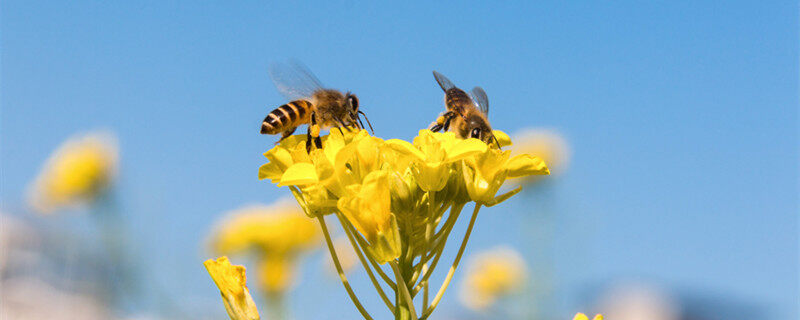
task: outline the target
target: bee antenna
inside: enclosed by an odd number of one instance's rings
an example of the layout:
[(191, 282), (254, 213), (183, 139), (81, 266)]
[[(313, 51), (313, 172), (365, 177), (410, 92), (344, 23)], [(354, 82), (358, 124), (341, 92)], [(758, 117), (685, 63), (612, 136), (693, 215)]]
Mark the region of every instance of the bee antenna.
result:
[(492, 134), (492, 137), (496, 144), (499, 150), (501, 147), (501, 146), (498, 139), (497, 139), (495, 135)]
[[(358, 113), (362, 115), (363, 115), (369, 126), (371, 131), (372, 131), (372, 134), (374, 134), (374, 130), (372, 126), (365, 113), (364, 112), (359, 110)], [(359, 121), (361, 121), (359, 116)], [(362, 126), (363, 128), (363, 124), (362, 122)]]

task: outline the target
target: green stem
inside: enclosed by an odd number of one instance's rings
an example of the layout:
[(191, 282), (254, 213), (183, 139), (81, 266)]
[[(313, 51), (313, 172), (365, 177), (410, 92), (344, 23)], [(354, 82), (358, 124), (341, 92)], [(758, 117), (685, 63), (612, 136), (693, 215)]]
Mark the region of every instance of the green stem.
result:
[[(392, 279), (383, 271), (379, 264), (372, 259), (368, 259), (368, 260), (374, 269), (394, 292), (397, 290), (396, 285)], [(353, 231), (352, 233), (359, 244), (362, 248), (367, 248), (368, 244), (366, 240), (362, 237), (360, 233)], [(349, 221), (345, 220), (347, 227), (351, 230), (356, 230)], [(369, 255), (368, 251), (366, 255)]]
[(476, 204), (467, 229), (456, 257), (442, 285), (433, 300), (430, 307), (424, 311), (420, 319), (426, 319), (435, 309), (442, 297), (452, 279), (455, 272), (462, 257), (473, 228), (481, 205), (480, 204)]
[(412, 291), (412, 296), (415, 296), (424, 286), (423, 284), (427, 285), (428, 280), (439, 261), (443, 253), (443, 250), (450, 233), (461, 211), (466, 203), (460, 203), (453, 206), (450, 212), (450, 216), (440, 232), (442, 231), (443, 241), (437, 243), (435, 248), (425, 260), (426, 261), (433, 257), (434, 257), (427, 272), (425, 272), (422, 278), (417, 285)]
[(397, 278), (397, 283), (399, 287), (399, 292), (402, 296), (406, 303), (411, 320), (417, 320), (415, 308), (407, 286), (405, 285), (405, 281), (403, 280), (403, 276), (399, 267), (397, 261), (391, 261), (390, 263), (394, 273)]
[(362, 249), (354, 238), (353, 233), (349, 226), (346, 222), (342, 215), (337, 212), (336, 215), (339, 219), (351, 244), (368, 275), (373, 285), (378, 292), (381, 298), (392, 313), (394, 314), (395, 310), (394, 306), (388, 298), (385, 293), (380, 284), (377, 280), (369, 264), (366, 260), (363, 253), (362, 254)]
[(269, 319), (274, 319), (278, 320), (287, 319), (287, 315), (285, 301), (285, 296), (280, 293), (275, 293), (271, 294), (267, 294), (266, 301), (268, 307), (268, 311), (270, 315)]
[(319, 216), (317, 217), (321, 227), (331, 256), (340, 278), (346, 290), (352, 301), (363, 317), (368, 320), (373, 320), (373, 319), (364, 308), (355, 294), (350, 285), (344, 273), (335, 250), (327, 227), (323, 216)]

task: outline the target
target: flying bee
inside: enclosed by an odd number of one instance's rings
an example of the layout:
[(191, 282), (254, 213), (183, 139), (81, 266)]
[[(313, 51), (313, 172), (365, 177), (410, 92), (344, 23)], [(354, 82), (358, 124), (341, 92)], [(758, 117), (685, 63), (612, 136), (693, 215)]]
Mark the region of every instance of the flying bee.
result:
[(306, 145), (306, 149), (309, 153), (313, 144), (318, 148), (322, 148), (322, 143), (319, 136), (321, 128), (331, 128), (335, 127), (340, 130), (355, 127), (360, 129), (364, 127), (359, 115), (363, 115), (372, 131), (371, 124), (363, 111), (359, 110), (359, 101), (355, 94), (349, 92), (343, 93), (337, 90), (323, 88), (322, 84), (308, 69), (297, 63), (289, 64), (276, 64), (270, 67), (270, 76), (279, 92), (285, 96), (290, 102), (280, 106), (272, 111), (263, 119), (260, 134), (283, 134), (276, 144), (293, 134), (297, 127), (304, 124), (308, 124)]
[(437, 118), (436, 122), (432, 123), (430, 130), (437, 132), (441, 130), (448, 131), (453, 131), (458, 137), (463, 139), (470, 138), (475, 138), (483, 141), (488, 144), (495, 143), (499, 149), (499, 143), (493, 133), (487, 117), (489, 109), (488, 97), (483, 89), (479, 87), (473, 88), (470, 94), (468, 94), (454, 85), (449, 79), (436, 71), (432, 71), (437, 82), (445, 93), (445, 103), (447, 110)]

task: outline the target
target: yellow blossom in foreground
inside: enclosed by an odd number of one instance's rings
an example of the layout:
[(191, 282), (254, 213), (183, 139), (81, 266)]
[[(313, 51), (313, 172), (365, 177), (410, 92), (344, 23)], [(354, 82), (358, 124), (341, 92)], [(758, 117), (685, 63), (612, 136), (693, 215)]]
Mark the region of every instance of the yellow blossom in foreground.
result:
[[(570, 149), (566, 140), (561, 134), (553, 130), (528, 128), (515, 135), (514, 144), (514, 153), (520, 153), (535, 154), (546, 162), (551, 172), (555, 175), (562, 174), (566, 169), (569, 163), (570, 153)], [(533, 176), (527, 181), (535, 181), (538, 177)]]
[(434, 133), (429, 130), (420, 130), (418, 136), (414, 139), (413, 144), (397, 139), (386, 141), (387, 145), (413, 158), (416, 165), (411, 167), (418, 184), (423, 191), (439, 191), (444, 188), (452, 171), (449, 164), (473, 155), (484, 152), (488, 149), (487, 145), (478, 139), (468, 139), (464, 140), (456, 139), (454, 132), (448, 132), (441, 134)]
[(490, 149), (474, 158), (469, 158), (464, 161), (463, 175), (466, 181), (467, 190), (472, 200), (478, 203), (491, 206), (501, 202), (520, 190), (519, 188), (495, 199), (495, 195), (507, 178), (514, 178), (535, 175), (546, 175), (550, 173), (544, 162), (539, 158), (526, 154), (510, 157), (510, 151), (502, 151), (494, 149)]
[(42, 212), (48, 212), (59, 208), (88, 203), (92, 201), (110, 186), (116, 173), (118, 159), (117, 146), (113, 136), (97, 133), (70, 138), (64, 143), (52, 154), (31, 186), (30, 195), (30, 202), (33, 207)]
[[(573, 319), (574, 320), (588, 320), (588, 318), (585, 314), (581, 313), (577, 313)], [(594, 316), (593, 320), (603, 320), (603, 316), (600, 314), (598, 314)]]
[(350, 220), (358, 231), (365, 236), (371, 245), (370, 249), (377, 260), (381, 263), (390, 261), (400, 256), (400, 239), (399, 230), (395, 216), (390, 209), (390, 189), (388, 171), (374, 171), (367, 175), (362, 184), (349, 186), (351, 194), (339, 199), (339, 207), (344, 215)]
[(527, 277), (527, 267), (521, 255), (513, 249), (505, 247), (499, 247), (475, 255), (468, 265), (460, 296), (462, 303), (473, 310), (482, 310), (488, 308), (501, 297), (512, 294), (520, 290)]
[[(520, 188), (496, 195), (507, 179), (550, 173), (543, 160), (533, 155), (524, 154), (516, 156), (476, 139), (459, 139), (452, 133), (439, 133), (423, 130), (410, 142), (395, 139), (385, 140), (372, 136), (365, 130), (342, 128), (322, 137), (322, 147), (306, 151), (306, 135), (289, 136), (264, 154), (269, 161), (259, 168), (259, 179), (268, 179), (279, 186), (287, 186), (307, 216), (317, 220), (322, 229), (337, 272), (351, 300), (364, 318), (371, 318), (354, 293), (338, 260), (326, 221), (335, 220), (324, 216), (331, 215), (339, 221), (381, 299), (398, 319), (428, 318), (438, 304), (451, 281), (461, 258), (481, 207), (495, 205), (518, 193)], [(430, 292), (430, 276), (441, 257), (448, 238), (464, 208), (470, 202), (474, 202), (469, 222), (458, 252), (440, 288), (434, 293)], [(511, 145), (510, 137), (501, 131), (495, 131), (500, 147)], [(423, 308), (417, 316), (414, 297), (424, 297), (433, 301), (422, 303)], [(384, 281), (394, 292), (394, 298), (387, 296), (378, 281)], [(381, 268), (381, 264), (390, 265), (394, 279)]]
[(258, 205), (247, 206), (228, 213), (219, 225), (211, 240), (211, 245), (214, 251), (221, 254), (235, 254), (253, 250), (257, 257), (259, 265), (259, 283), (264, 290), (269, 293), (281, 293), (288, 289), (293, 282), (296, 266), (297, 257), (303, 253), (315, 248), (321, 243), (319, 228), (312, 220), (308, 219), (296, 205), (286, 202), (280, 202), (272, 206)]
[(227, 257), (223, 256), (215, 260), (209, 259), (203, 263), (220, 291), (227, 313), (232, 320), (255, 320), (260, 319), (258, 311), (246, 285), (246, 276), (244, 267), (231, 265)]

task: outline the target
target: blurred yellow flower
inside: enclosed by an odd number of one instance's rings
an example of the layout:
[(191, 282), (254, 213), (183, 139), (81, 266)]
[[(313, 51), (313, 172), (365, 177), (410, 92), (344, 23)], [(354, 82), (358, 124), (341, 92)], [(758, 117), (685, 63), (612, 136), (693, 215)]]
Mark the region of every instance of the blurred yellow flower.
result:
[(117, 169), (118, 156), (116, 140), (113, 136), (103, 133), (91, 133), (67, 139), (50, 157), (31, 186), (29, 196), (30, 204), (38, 211), (47, 212), (57, 209), (91, 202), (111, 185)]
[[(534, 154), (544, 160), (553, 175), (561, 174), (566, 171), (570, 160), (570, 150), (568, 142), (561, 134), (554, 130), (528, 128), (515, 135), (514, 142), (514, 152), (519, 153)], [(535, 181), (539, 177), (533, 176), (527, 181)]]
[[(344, 272), (348, 272), (354, 268), (358, 262), (358, 258), (354, 250), (346, 236), (340, 236), (332, 241), (335, 248), (341, 266)], [(338, 274), (336, 274), (336, 270), (329, 253), (325, 254), (330, 258), (323, 260), (323, 268), (330, 276), (334, 276), (338, 278)]]
[(513, 249), (506, 247), (499, 247), (476, 254), (471, 260), (467, 267), (465, 278), (460, 293), (461, 300), (464, 305), (475, 310), (484, 310), (494, 304), (498, 299), (516, 292), (521, 289), (527, 278), (527, 267), (521, 255)]
[(258, 263), (259, 279), (259, 286), (269, 294), (280, 294), (287, 291), (291, 286), (296, 276), (296, 270), (299, 268), (295, 260), (281, 255), (262, 259)]
[(248, 206), (232, 211), (224, 216), (224, 220), (218, 224), (211, 240), (211, 246), (216, 253), (223, 254), (234, 254), (250, 251), (254, 252), (258, 258), (259, 268), (259, 283), (262, 289), (269, 293), (281, 293), (288, 289), (294, 281), (297, 257), (303, 253), (313, 249), (321, 244), (319, 228), (312, 220), (308, 219), (296, 205), (283, 201), (271, 206), (261, 205)]
[(220, 291), (227, 313), (232, 320), (256, 320), (260, 319), (257, 308), (252, 298), (246, 285), (246, 278), (245, 267), (232, 265), (226, 256), (222, 256), (215, 260), (211, 259), (205, 261), (204, 264), (207, 270)]
[[(588, 318), (585, 314), (581, 313), (577, 313), (573, 319), (574, 320), (588, 320)], [(593, 320), (603, 320), (603, 316), (600, 314), (598, 314), (594, 316)]]

